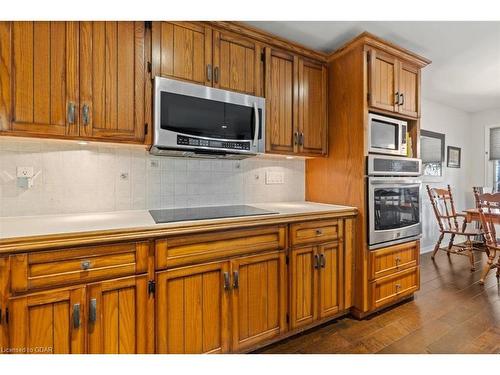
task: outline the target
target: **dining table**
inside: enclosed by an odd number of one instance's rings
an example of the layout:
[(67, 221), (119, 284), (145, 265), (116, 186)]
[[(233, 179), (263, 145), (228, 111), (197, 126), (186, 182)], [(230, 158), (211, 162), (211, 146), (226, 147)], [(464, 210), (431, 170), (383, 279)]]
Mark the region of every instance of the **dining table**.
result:
[[(480, 218), (479, 211), (477, 208), (470, 208), (472, 209), (467, 209), (462, 212), (465, 214), (465, 221), (468, 223), (476, 222), (480, 222)], [(500, 226), (500, 210), (498, 209), (494, 209), (491, 213), (487, 213), (486, 216), (491, 217), (492, 222), (495, 224), (499, 224)]]

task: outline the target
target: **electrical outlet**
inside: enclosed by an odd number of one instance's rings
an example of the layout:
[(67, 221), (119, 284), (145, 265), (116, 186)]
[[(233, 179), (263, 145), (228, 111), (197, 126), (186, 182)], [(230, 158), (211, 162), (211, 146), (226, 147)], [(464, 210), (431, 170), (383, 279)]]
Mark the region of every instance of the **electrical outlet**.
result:
[(266, 184), (284, 184), (284, 172), (278, 171), (267, 171), (266, 174)]
[(32, 167), (17, 167), (17, 177), (20, 178), (30, 178), (34, 176), (34, 168)]

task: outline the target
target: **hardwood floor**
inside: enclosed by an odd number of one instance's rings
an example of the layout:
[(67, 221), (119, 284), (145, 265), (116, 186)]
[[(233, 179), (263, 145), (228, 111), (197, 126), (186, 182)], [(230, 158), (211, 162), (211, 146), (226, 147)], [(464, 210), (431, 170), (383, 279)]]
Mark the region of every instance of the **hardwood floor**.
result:
[(358, 321), (349, 317), (340, 319), (286, 340), (261, 349), (256, 353), (440, 353), (500, 353), (500, 288), (494, 271), (489, 274), (483, 287), (478, 282), (486, 258), (484, 254), (476, 252), (476, 271), (471, 273), (468, 258), (456, 256), (449, 258), (441, 251), (433, 262), (430, 257), (430, 252), (421, 256), (421, 290), (417, 292), (414, 299), (393, 308), (377, 314), (366, 320)]

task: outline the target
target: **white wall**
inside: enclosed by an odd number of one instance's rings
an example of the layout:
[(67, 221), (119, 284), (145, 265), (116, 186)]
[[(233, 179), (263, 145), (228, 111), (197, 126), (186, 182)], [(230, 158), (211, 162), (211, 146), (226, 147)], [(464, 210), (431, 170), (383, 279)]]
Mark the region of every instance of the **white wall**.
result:
[(461, 168), (447, 168), (445, 163), (442, 179), (423, 178), (423, 236), (421, 244), (422, 252), (431, 250), (434, 246), (439, 235), (438, 226), (425, 188), (426, 184), (437, 187), (445, 187), (448, 183), (451, 186), (456, 206), (458, 211), (474, 206), (472, 191), (472, 186), (482, 185), (483, 181), (478, 171), (483, 168), (483, 155), (479, 149), (477, 144), (479, 136), (476, 128), (471, 125), (471, 114), (439, 103), (423, 99), (422, 107), (421, 129), (433, 131), (445, 134), (445, 154), (447, 146), (461, 147)]
[[(142, 209), (252, 203), (278, 201), (304, 201), (305, 194), (304, 160), (268, 159), (253, 158), (240, 161), (159, 157), (152, 156), (141, 146), (114, 145), (99, 143), (82, 146), (73, 141), (62, 141), (0, 137), (0, 216), (13, 216)], [(17, 166), (31, 166), (40, 173), (32, 189), (27, 190), (17, 186), (16, 171)], [(272, 170), (284, 172), (284, 185), (265, 185), (265, 172)]]

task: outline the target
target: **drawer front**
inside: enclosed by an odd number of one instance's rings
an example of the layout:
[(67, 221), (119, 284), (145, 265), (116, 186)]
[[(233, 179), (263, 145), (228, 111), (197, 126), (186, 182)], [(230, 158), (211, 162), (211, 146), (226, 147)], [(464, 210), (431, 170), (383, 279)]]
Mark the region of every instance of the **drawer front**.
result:
[(419, 290), (420, 284), (420, 272), (419, 267), (413, 267), (415, 268), (408, 269), (395, 274), (378, 279), (370, 283), (371, 303), (371, 308), (374, 309), (384, 306), (402, 297), (410, 295)]
[(417, 266), (419, 262), (419, 240), (407, 243), (393, 246), (381, 249), (370, 251), (369, 255), (370, 267), (370, 280), (372, 280), (399, 272), (399, 271)]
[(95, 281), (111, 278), (133, 275), (137, 273), (147, 272), (147, 266), (149, 251), (149, 243), (144, 241), (139, 243), (131, 243), (101, 246), (76, 248), (13, 255), (10, 257), (12, 273), (11, 289), (15, 292), (20, 292), (35, 289)]
[(305, 222), (291, 225), (290, 228), (291, 245), (293, 246), (302, 245), (325, 242), (342, 238), (342, 220), (316, 220), (318, 221)]
[(271, 250), (280, 250), (286, 248), (286, 226), (272, 226), (258, 228), (239, 230), (234, 230), (188, 235), (175, 236), (156, 241), (155, 257), (156, 261), (156, 269), (163, 269), (217, 260), (247, 254)]

